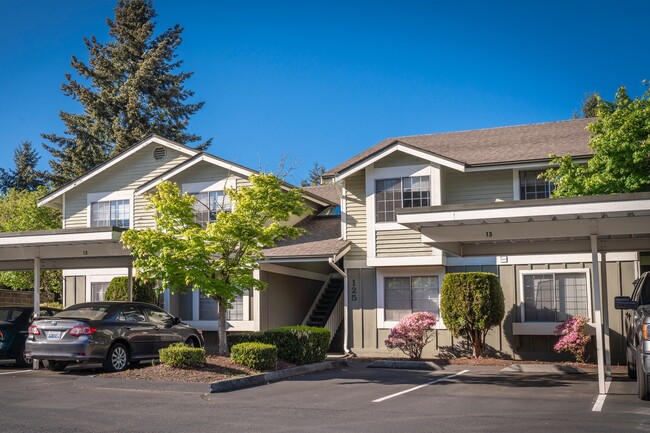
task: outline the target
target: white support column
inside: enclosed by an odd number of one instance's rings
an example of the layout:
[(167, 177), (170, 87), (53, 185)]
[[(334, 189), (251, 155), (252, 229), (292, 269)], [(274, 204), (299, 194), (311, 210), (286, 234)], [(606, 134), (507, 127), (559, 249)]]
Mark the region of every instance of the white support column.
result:
[(133, 301), (133, 270), (132, 266), (128, 266), (128, 278), (127, 276), (128, 283), (128, 299), (130, 302)]
[(612, 377), (611, 364), (610, 328), (609, 326), (608, 297), (607, 272), (607, 256), (606, 252), (600, 252), (601, 260), (601, 272), (602, 304), (602, 316), (604, 331), (604, 349), (605, 371), (605, 375), (610, 378)]
[(594, 318), (596, 330), (597, 361), (598, 365), (598, 384), (599, 394), (606, 394), (605, 381), (604, 355), (603, 340), (603, 327), (601, 315), (601, 293), (597, 241), (597, 235), (590, 235), (592, 259), (592, 282), (594, 305)]
[[(34, 312), (34, 317), (38, 317), (40, 310), (40, 274), (41, 264), (40, 257), (35, 257), (34, 260), (34, 306), (33, 304)], [(33, 369), (35, 370), (39, 369), (39, 360), (33, 359)]]
[[(259, 290), (253, 290), (253, 318), (254, 328), (253, 326), (254, 331), (261, 331), (261, 294)], [(260, 269), (256, 269), (252, 272), (255, 279), (260, 280), (261, 274)]]

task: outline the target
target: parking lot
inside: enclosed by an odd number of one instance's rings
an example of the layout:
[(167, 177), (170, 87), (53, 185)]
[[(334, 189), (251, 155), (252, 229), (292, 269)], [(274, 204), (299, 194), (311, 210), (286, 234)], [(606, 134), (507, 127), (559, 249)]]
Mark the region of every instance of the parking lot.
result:
[(373, 369), (355, 363), (347, 368), (306, 375), (282, 382), (220, 394), (208, 394), (196, 388), (163, 387), (152, 383), (139, 386), (130, 382), (94, 379), (92, 369), (58, 373), (43, 370), (17, 370), (8, 365), (0, 366), (0, 387), (4, 407), (0, 413), (0, 432), (104, 432), (205, 432), (209, 431), (228, 432), (435, 432), (488, 431), (511, 432), (585, 431), (598, 432), (650, 431), (650, 403), (638, 400), (635, 393), (635, 384), (620, 374), (616, 375), (600, 412), (593, 411), (597, 398), (596, 374), (569, 375), (501, 373), (501, 367), (453, 366), (434, 372)]

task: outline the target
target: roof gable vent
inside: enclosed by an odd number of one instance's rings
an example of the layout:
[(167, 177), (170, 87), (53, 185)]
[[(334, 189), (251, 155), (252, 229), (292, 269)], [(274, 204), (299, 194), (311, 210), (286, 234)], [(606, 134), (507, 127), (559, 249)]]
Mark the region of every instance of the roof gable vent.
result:
[(160, 161), (165, 159), (167, 153), (167, 149), (165, 147), (161, 146), (157, 146), (153, 151), (153, 156), (155, 160)]

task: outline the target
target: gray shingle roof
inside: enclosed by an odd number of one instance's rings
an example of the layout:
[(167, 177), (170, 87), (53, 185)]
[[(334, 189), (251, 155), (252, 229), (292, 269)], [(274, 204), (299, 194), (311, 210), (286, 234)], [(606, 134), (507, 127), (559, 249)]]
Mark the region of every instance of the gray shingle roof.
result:
[(341, 239), (341, 222), (340, 217), (312, 217), (296, 225), (303, 228), (307, 231), (303, 236), (292, 240), (290, 239), (279, 242), (276, 247), (264, 250), (264, 254), (266, 258), (271, 259), (290, 257), (296, 258), (303, 257), (321, 257), (332, 256), (338, 253), (347, 246), (350, 242)]
[(330, 202), (334, 204), (340, 204), (340, 196), (335, 185), (331, 184), (330, 185), (314, 186), (304, 187), (303, 189), (308, 192)]
[(332, 177), (342, 172), (394, 144), (401, 144), (439, 156), (443, 158), (470, 166), (485, 165), (493, 165), (531, 161), (548, 160), (550, 154), (564, 155), (569, 154), (575, 157), (590, 156), (592, 152), (588, 145), (590, 134), (586, 128), (588, 124), (594, 122), (595, 118), (588, 118), (535, 124), (422, 135), (389, 138), (373, 146), (325, 173), (323, 177)]

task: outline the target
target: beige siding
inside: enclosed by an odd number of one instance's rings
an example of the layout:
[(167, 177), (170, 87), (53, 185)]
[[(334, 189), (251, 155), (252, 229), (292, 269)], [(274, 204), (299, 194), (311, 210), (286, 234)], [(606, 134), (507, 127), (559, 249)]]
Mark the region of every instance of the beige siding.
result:
[(444, 204), (478, 203), (493, 202), (497, 200), (509, 201), (513, 199), (513, 185), (512, 170), (507, 170), (463, 173), (453, 170), (445, 169), (443, 172), (443, 188), (445, 200)]
[(415, 165), (429, 165), (430, 162), (412, 155), (407, 154), (402, 152), (395, 152), (377, 161), (374, 165), (375, 168), (394, 167), (410, 166)]
[[(153, 143), (130, 157), (90, 179), (67, 193), (65, 197), (65, 228), (72, 228), (87, 227), (87, 195), (90, 193), (119, 191), (135, 189), (188, 159), (187, 156), (171, 148), (167, 148), (167, 157), (161, 161), (156, 161), (151, 153), (157, 144)], [(137, 204), (133, 207), (135, 212)]]
[(433, 251), (432, 247), (425, 245), (421, 243), (421, 235), (418, 231), (407, 229), (409, 230), (398, 230), (376, 231), (376, 257), (380, 258), (387, 257), (404, 257), (427, 256), (431, 256)]
[(148, 194), (144, 194), (136, 197), (134, 197), (134, 210), (133, 214), (134, 218), (134, 222), (133, 226), (141, 229), (144, 228), (155, 228), (155, 222), (153, 218), (154, 213), (153, 209), (148, 209), (148, 199), (147, 201)]
[(365, 170), (346, 179), (345, 183), (346, 193), (345, 197), (346, 209), (346, 235), (348, 240), (351, 241), (351, 249), (346, 258), (352, 260), (365, 260), (367, 256), (367, 241), (366, 228), (367, 228), (366, 213)]
[(305, 317), (324, 282), (279, 274), (271, 272), (260, 271), (260, 279), (267, 283), (267, 288), (260, 293), (260, 316), (259, 320), (261, 330), (271, 329), (283, 326), (300, 325)]

